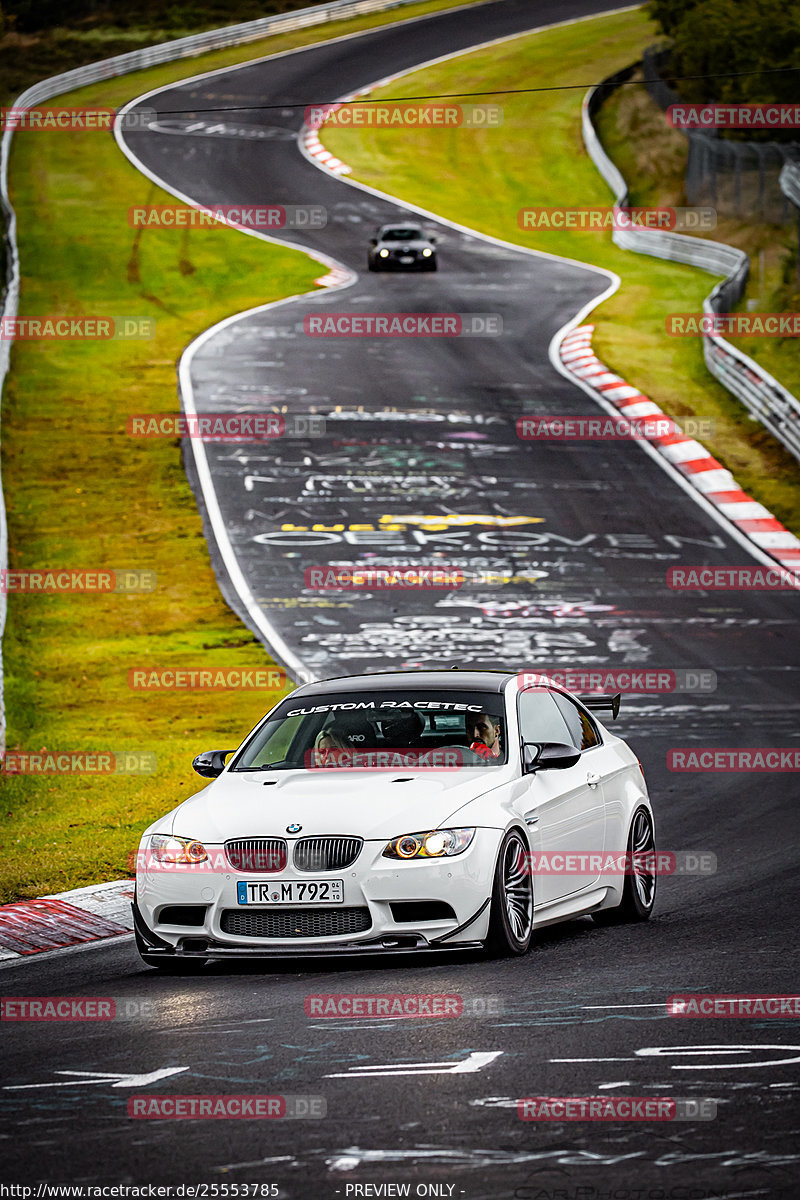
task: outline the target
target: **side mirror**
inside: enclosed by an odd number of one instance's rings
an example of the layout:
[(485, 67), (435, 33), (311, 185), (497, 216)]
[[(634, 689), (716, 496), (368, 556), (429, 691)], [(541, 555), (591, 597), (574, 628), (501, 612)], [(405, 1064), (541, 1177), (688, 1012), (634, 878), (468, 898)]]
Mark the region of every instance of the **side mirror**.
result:
[(374, 237), (370, 239), (370, 245), (375, 246), (377, 246), (378, 242), (378, 239)]
[(431, 244), (436, 244), (436, 237), (432, 236), (428, 238)]
[(216, 750), (202, 753), (194, 758), (192, 765), (195, 772), (204, 777), (214, 778), (220, 775), (224, 769), (226, 757), (234, 752), (230, 750)]
[(549, 742), (539, 743), (523, 743), (523, 770), (525, 774), (545, 769), (566, 769), (577, 764), (580, 758), (580, 750), (573, 746), (562, 743)]

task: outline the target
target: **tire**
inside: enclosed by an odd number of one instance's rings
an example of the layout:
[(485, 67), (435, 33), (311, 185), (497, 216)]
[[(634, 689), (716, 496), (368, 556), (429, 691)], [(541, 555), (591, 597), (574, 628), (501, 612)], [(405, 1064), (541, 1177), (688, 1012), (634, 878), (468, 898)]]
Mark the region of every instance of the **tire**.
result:
[(155, 955), (148, 953), (146, 945), (138, 931), (134, 930), (136, 948), (142, 960), (146, 966), (154, 968), (164, 974), (179, 975), (189, 975), (197, 973), (205, 967), (207, 959), (203, 958)]
[(649, 920), (654, 906), (657, 878), (655, 869), (648, 869), (637, 856), (644, 854), (655, 854), (655, 837), (652, 817), (648, 810), (641, 808), (635, 812), (632, 822), (627, 849), (631, 870), (625, 876), (621, 903), (617, 906), (592, 914), (594, 922), (601, 925), (643, 922)]
[(533, 916), (533, 884), (528, 862), (528, 846), (523, 834), (514, 828), (503, 839), (495, 868), (488, 934), (484, 944), (489, 955), (496, 958), (526, 955), (531, 945)]

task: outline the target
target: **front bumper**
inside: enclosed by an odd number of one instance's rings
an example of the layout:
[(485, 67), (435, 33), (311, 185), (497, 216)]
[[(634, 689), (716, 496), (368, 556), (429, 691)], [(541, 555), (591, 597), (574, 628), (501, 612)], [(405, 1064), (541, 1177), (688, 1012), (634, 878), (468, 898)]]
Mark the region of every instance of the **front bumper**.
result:
[(392, 257), (382, 258), (376, 255), (371, 260), (374, 268), (379, 270), (418, 271), (432, 270), (436, 264), (436, 256), (416, 257), (412, 263), (403, 263), (399, 257)]
[[(344, 905), (369, 915), (362, 930), (325, 936), (265, 937), (226, 932), (226, 913), (275, 913), (289, 906), (237, 905), (237, 883), (249, 878), (277, 882), (285, 873), (247, 876), (232, 869), (179, 872), (150, 866), (137, 874), (134, 920), (141, 946), (151, 956), (182, 954), (204, 957), (311, 957), (322, 954), (398, 953), (479, 947), (488, 933), (489, 909), (500, 830), (478, 829), (470, 847), (462, 854), (448, 858), (401, 862), (381, 857), (385, 841), (366, 843), (353, 866), (326, 874), (344, 879)], [(391, 905), (444, 901), (453, 914), (423, 921), (395, 919)], [(175, 924), (161, 918), (169, 918), (175, 906), (192, 906), (201, 922), (196, 925)], [(304, 910), (331, 913), (337, 906), (308, 906)], [(294, 871), (291, 878), (320, 879), (321, 875)], [(222, 848), (209, 847), (218, 863)]]
[[(483, 948), (483, 939), (449, 942), (446, 935), (432, 941), (420, 932), (381, 936), (358, 942), (331, 941), (309, 945), (275, 943), (252, 946), (222, 944), (196, 935), (183, 937), (174, 945), (167, 943), (146, 926), (137, 905), (133, 902), (132, 907), (134, 927), (148, 958), (243, 959), (276, 959), (315, 958), (332, 955), (337, 957), (364, 955), (417, 953), (427, 951), (477, 950)], [(467, 926), (479, 920), (488, 904), (487, 900)]]

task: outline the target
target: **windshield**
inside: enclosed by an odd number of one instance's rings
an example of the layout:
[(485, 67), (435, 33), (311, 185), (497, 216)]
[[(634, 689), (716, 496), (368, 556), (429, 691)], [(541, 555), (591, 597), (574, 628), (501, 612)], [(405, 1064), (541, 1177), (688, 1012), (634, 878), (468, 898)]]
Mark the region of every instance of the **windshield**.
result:
[(380, 236), (382, 241), (400, 241), (421, 240), (423, 237), (422, 232), (419, 228), (407, 227), (401, 228), (394, 228), (383, 230)]
[(502, 765), (507, 759), (503, 697), (497, 693), (410, 688), (406, 691), (373, 690), (357, 693), (321, 693), (284, 701), (270, 719), (255, 732), (232, 766), (232, 770), (326, 769), (348, 767), (358, 769), (449, 769)]

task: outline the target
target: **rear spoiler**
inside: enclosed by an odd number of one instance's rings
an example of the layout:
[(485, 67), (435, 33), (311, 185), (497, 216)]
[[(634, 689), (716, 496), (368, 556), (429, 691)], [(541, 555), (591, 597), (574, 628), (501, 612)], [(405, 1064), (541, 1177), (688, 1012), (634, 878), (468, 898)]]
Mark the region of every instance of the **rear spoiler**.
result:
[(621, 692), (613, 696), (601, 696), (579, 697), (581, 703), (590, 710), (610, 710), (612, 713), (612, 719), (616, 720), (619, 712), (621, 697)]

